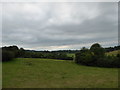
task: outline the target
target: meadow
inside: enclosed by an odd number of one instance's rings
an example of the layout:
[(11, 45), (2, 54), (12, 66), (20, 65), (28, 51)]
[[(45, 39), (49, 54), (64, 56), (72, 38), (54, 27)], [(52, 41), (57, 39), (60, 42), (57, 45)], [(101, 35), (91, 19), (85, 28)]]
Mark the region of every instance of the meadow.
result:
[(2, 76), (3, 82), (3, 88), (117, 88), (118, 86), (118, 69), (116, 68), (102, 68), (96, 67), (84, 66), (76, 64), (72, 61), (61, 60), (51, 59), (43, 59), (37, 58), (39, 59), (29, 58), (18, 58), (8, 62), (3, 62), (3, 74), (2, 72), (3, 78)]
[(73, 57), (75, 57), (75, 53), (67, 53), (67, 56), (75, 58)]
[(117, 56), (115, 55), (120, 54), (120, 50), (114, 50), (116, 51), (112, 51), (105, 54), (108, 55), (112, 56), (111, 55)]

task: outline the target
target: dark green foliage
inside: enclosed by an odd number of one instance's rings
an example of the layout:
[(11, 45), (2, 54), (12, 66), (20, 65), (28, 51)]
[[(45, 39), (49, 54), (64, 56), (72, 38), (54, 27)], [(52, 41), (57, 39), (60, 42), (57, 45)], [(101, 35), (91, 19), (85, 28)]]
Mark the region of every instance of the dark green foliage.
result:
[(63, 53), (60, 53), (56, 52), (58, 53), (54, 52), (49, 53), (51, 52), (47, 53), (42, 53), (42, 58), (57, 59), (66, 60), (73, 60), (73, 58), (72, 57), (68, 57), (67, 54), (62, 52)]
[(91, 51), (85, 48), (82, 48), (79, 53), (76, 53), (76, 60), (74, 60), (78, 63), (89, 65), (93, 62), (93, 54), (94, 53), (90, 52)]
[(18, 52), (18, 57), (23, 57), (25, 53), (25, 50), (22, 48), (20, 48)]
[(13, 59), (14, 57), (15, 59), (15, 55), (14, 52), (9, 51), (5, 50), (3, 51), (2, 52), (2, 61), (9, 61)]
[(97, 62), (96, 60), (96, 65), (94, 66), (105, 67), (117, 67), (115, 68), (120, 67), (120, 59), (119, 61), (118, 57), (114, 56), (106, 56), (103, 58), (98, 58)]
[(11, 46), (7, 47), (2, 47), (2, 61), (9, 61), (13, 59), (14, 58), (18, 57), (18, 53), (19, 49), (17, 46)]
[[(7, 54), (8, 56), (12, 55), (8, 52), (12, 52), (10, 53), (14, 54), (14, 58), (19, 58), (17, 57), (24, 58), (45, 58), (56, 59), (69, 60), (73, 60), (73, 57), (69, 57), (66, 53), (62, 51), (63, 52), (58, 51), (57, 53), (57, 51), (53, 52), (52, 50), (52, 52), (48, 51), (39, 51), (29, 50), (25, 50), (22, 48), (19, 49), (17, 46), (11, 46), (7, 47), (2, 47), (3, 54), (4, 58), (3, 56), (4, 61), (7, 61), (12, 60), (10, 59), (7, 60)], [(4, 51), (7, 52), (9, 53), (4, 53)], [(11, 55), (8, 55), (9, 54)]]
[(18, 53), (19, 49), (18, 47), (13, 45), (13, 46), (6, 47), (2, 47), (2, 51), (8, 51), (13, 52), (15, 57), (18, 57)]
[(45, 53), (41, 52), (35, 52), (25, 51), (23, 56), (20, 57), (29, 58), (44, 58), (55, 59), (68, 60), (73, 60), (73, 58), (72, 57), (68, 57), (67, 54), (62, 52), (63, 53), (50, 52), (43, 52)]
[(92, 45), (90, 49), (91, 53), (92, 51), (96, 57), (96, 58), (103, 57), (105, 55), (105, 51), (104, 48), (102, 48), (100, 44), (96, 43)]
[(104, 67), (120, 67), (120, 54), (117, 54), (117, 56), (107, 56), (106, 57), (105, 52), (104, 48), (103, 48), (97, 43), (96, 43), (92, 45), (90, 49), (91, 50), (84, 48), (82, 48), (79, 53), (76, 53), (75, 56), (75, 62), (80, 64), (87, 65), (95, 66)]
[[(99, 63), (103, 63), (107, 62), (108, 59), (110, 59), (114, 61), (113, 64), (114, 62), (114, 66), (116, 65), (118, 66), (117, 62), (118, 63), (120, 58), (120, 54), (119, 56), (118, 54), (116, 58), (110, 57), (105, 56), (105, 51), (108, 50), (108, 51), (111, 50), (116, 50), (120, 48), (120, 46), (111, 47), (106, 49), (105, 47), (105, 49), (101, 47), (102, 46), (97, 43), (96, 43), (92, 45), (90, 49), (90, 50), (85, 48), (85, 47), (80, 50), (66, 50), (50, 51), (41, 51), (29, 50), (25, 50), (22, 48), (19, 49), (17, 46), (2, 47), (3, 55), (4, 56), (3, 59), (7, 57), (5, 56), (11, 56), (7, 54), (11, 54), (8, 52), (12, 52), (10, 53), (14, 54), (14, 58), (19, 58), (17, 57), (24, 58), (45, 58), (56, 59), (69, 60), (73, 60), (74, 57), (68, 56), (67, 54), (78, 52), (76, 53), (75, 62), (78, 63), (79, 63), (87, 65), (100, 66)], [(112, 62), (113, 61), (108, 61), (108, 63)], [(5, 52), (8, 51), (7, 53), (4, 53), (5, 50)], [(8, 61), (10, 60), (12, 59), (8, 59)], [(5, 61), (7, 61), (6, 59)], [(106, 64), (107, 66), (107, 63)], [(105, 67), (105, 64), (104, 65)]]

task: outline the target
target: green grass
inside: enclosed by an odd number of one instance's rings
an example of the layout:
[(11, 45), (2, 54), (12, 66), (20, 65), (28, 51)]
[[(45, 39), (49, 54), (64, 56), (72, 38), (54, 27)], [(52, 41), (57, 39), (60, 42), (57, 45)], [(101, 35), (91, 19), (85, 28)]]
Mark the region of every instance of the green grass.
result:
[(73, 53), (68, 53), (67, 56), (70, 57), (75, 57), (75, 54)]
[(107, 55), (111, 55), (109, 56), (114, 55), (116, 56), (119, 52), (120, 54), (120, 50), (114, 50), (116, 51), (112, 51), (105, 54)]
[(3, 63), (3, 88), (114, 88), (118, 87), (118, 69), (114, 68), (106, 68), (90, 67), (86, 66), (78, 65), (71, 61), (58, 60), (52, 59), (39, 59), (23, 58), (19, 58), (12, 61)]

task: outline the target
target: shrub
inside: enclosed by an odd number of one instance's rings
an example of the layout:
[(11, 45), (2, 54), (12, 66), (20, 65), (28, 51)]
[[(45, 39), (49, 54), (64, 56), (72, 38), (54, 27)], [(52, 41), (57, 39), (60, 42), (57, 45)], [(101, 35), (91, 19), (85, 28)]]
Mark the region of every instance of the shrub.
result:
[(117, 54), (117, 58), (115, 62), (114, 63), (119, 69), (120, 67), (120, 54)]
[(93, 44), (90, 49), (91, 50), (84, 48), (82, 48), (79, 53), (76, 53), (75, 56), (75, 62), (80, 64), (87, 65), (95, 66), (104, 67), (120, 67), (120, 55), (118, 52), (117, 56), (105, 56), (105, 52), (104, 48), (103, 48), (97, 43), (95, 44)]
[(20, 48), (18, 52), (18, 55), (16, 56), (20, 57), (24, 57), (25, 53), (25, 50), (22, 48)]
[(96, 66), (105, 67), (120, 67), (119, 59), (115, 56), (106, 56), (103, 58), (98, 58), (98, 60), (96, 62)]
[(4, 50), (2, 52), (2, 61), (9, 61), (13, 59), (14, 57), (15, 59), (15, 54), (13, 52)]
[(13, 45), (14, 46), (2, 47), (3, 52), (4, 50), (7, 51), (13, 52), (15, 57), (18, 57), (18, 53), (19, 49), (18, 47)]
[(97, 43), (93, 44), (90, 48), (90, 52), (91, 50), (94, 54), (96, 58), (103, 57), (105, 56), (105, 49), (101, 47), (101, 45)]
[(90, 65), (94, 62), (93, 59), (93, 53), (89, 50), (84, 48), (78, 53), (76, 53), (75, 62), (78, 63), (85, 64), (86, 65)]
[(59, 59), (64, 60), (73, 60), (73, 58), (72, 57), (68, 57), (66, 53), (59, 53), (53, 52), (55, 53), (46, 53), (44, 54), (44, 58)]

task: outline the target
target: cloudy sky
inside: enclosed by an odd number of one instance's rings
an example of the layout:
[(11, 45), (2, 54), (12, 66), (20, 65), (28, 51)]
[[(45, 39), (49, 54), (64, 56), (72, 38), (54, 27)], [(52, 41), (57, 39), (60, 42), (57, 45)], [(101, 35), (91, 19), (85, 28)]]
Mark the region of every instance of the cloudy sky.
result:
[(50, 50), (71, 49), (79, 49), (84, 46), (89, 48), (93, 43), (99, 43), (104, 47), (113, 46), (118, 45), (118, 3), (116, 2), (83, 2), (53, 2), (42, 2), (38, 3), (4, 3), (2, 6), (2, 46), (15, 45), (22, 47), (26, 49), (43, 50)]

